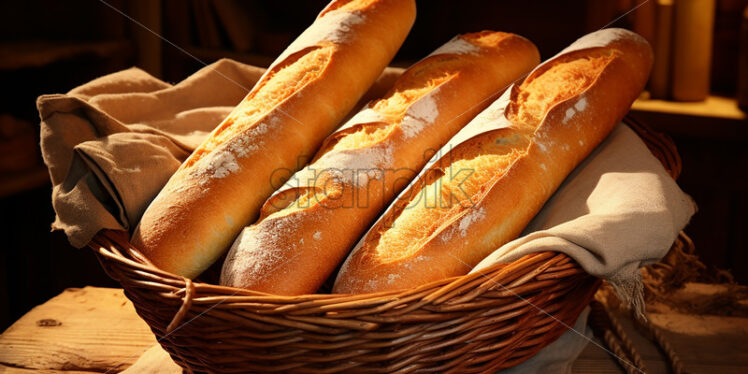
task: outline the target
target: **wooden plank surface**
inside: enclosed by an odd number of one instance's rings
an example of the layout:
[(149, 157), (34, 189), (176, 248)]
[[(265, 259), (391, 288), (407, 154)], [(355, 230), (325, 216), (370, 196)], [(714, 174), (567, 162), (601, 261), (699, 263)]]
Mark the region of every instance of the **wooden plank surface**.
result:
[[(121, 289), (87, 287), (82, 289), (69, 289), (27, 313), (0, 336), (0, 373), (24, 374), (29, 373), (115, 373), (130, 368), (145, 351), (149, 351), (129, 372), (144, 372), (167, 357), (157, 344), (147, 325), (137, 316), (132, 305), (124, 296)], [(651, 320), (660, 327), (683, 361), (685, 369), (690, 373), (745, 373), (748, 366), (748, 317), (698, 316), (673, 313), (651, 313)], [(589, 344), (573, 365), (572, 373), (624, 373), (605, 350), (594, 344)], [(621, 318), (624, 327), (643, 357), (649, 373), (667, 373), (665, 361), (656, 347), (639, 333), (628, 320)], [(151, 372), (162, 372), (175, 367), (164, 364)], [(708, 292), (699, 289), (688, 292)]]
[(37, 372), (42, 369), (71, 372), (105, 372), (111, 369), (113, 373), (120, 371), (135, 362), (142, 353), (157, 342), (146, 323), (138, 317), (131, 303), (125, 297), (121, 289), (87, 287), (82, 289), (69, 289), (45, 303), (34, 308), (11, 326), (0, 337), (0, 364), (10, 368), (8, 372), (25, 373), (24, 368)]

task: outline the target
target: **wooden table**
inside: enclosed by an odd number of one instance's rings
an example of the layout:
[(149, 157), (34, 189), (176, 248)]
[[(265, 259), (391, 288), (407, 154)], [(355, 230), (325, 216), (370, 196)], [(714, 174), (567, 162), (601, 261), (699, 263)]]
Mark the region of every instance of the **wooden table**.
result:
[[(0, 373), (115, 373), (130, 368), (129, 372), (140, 372), (149, 359), (160, 360), (164, 355), (147, 325), (137, 316), (131, 303), (125, 298), (121, 289), (86, 287), (82, 289), (69, 289), (27, 313), (0, 336)], [(661, 328), (684, 362), (686, 370), (690, 373), (748, 373), (748, 318), (707, 316), (695, 316), (651, 313), (651, 320)], [(606, 352), (593, 344), (589, 344), (573, 366), (573, 373), (619, 373), (623, 372)], [(662, 356), (652, 344), (635, 332), (630, 323), (623, 323), (643, 357), (650, 373), (667, 373)], [(139, 357), (148, 350), (149, 354), (137, 363)]]

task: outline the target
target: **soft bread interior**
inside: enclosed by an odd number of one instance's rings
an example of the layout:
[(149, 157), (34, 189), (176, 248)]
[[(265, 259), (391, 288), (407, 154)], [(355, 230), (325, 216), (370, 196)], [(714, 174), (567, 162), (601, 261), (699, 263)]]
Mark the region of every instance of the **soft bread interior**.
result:
[(394, 126), (392, 124), (384, 122), (378, 122), (376, 123), (371, 123), (356, 127), (354, 131), (346, 134), (338, 139), (333, 146), (320, 155), (331, 151), (351, 149), (358, 149), (378, 143), (386, 139), (391, 132)]
[[(338, 200), (342, 194), (342, 187), (329, 185), (327, 189), (313, 187), (295, 188), (295, 198), (276, 199), (271, 202), (272, 206), (265, 208), (263, 213), (258, 222), (264, 220), (267, 216), (272, 216), (276, 218), (290, 214), (294, 212), (307, 209), (327, 199)], [(336, 184), (337, 180), (332, 183)]]
[[(460, 67), (464, 66), (464, 62), (450, 56), (440, 56), (422, 61), (409, 69), (399, 78), (386, 96), (371, 103), (369, 107), (383, 116), (402, 119), (408, 109), (416, 102), (444, 83), (456, 76)], [(396, 127), (401, 123), (397, 120), (385, 123), (366, 123), (355, 127), (353, 131), (342, 133), (340, 137), (329, 143), (327, 148), (323, 152), (339, 150), (364, 148), (384, 141), (392, 131)]]
[(418, 196), (413, 196), (391, 227), (381, 235), (377, 247), (378, 260), (387, 263), (412, 255), (435, 233), (439, 231), (451, 218), (474, 205), (480, 198), (486, 187), (494, 180), (501, 177), (511, 164), (524, 153), (524, 149), (529, 145), (529, 136), (514, 136), (507, 140), (498, 141), (491, 137), (478, 137), (460, 147), (454, 155), (457, 159), (434, 175), (439, 175), (419, 191)]
[(516, 125), (535, 127), (540, 123), (552, 106), (580, 94), (584, 90), (589, 87), (611, 60), (615, 57), (610, 49), (599, 49), (595, 51), (565, 55), (539, 69), (532, 74), (519, 86), (513, 101), (508, 105), (505, 116)]
[(471, 33), (461, 35), (460, 38), (476, 46), (481, 47), (495, 48), (500, 43), (504, 40), (513, 35), (509, 33), (489, 31), (483, 31), (479, 32)]
[(307, 84), (317, 79), (325, 69), (329, 62), (331, 57), (333, 46), (327, 45), (308, 48), (291, 55), (284, 61), (274, 67), (231, 114), (224, 121), (199, 148), (197, 148), (181, 168), (190, 167), (205, 155), (230, 138), (252, 127), (259, 125), (258, 120), (279, 104), (297, 92)]
[(374, 245), (377, 260), (382, 263), (388, 263), (412, 256), (430, 239), (450, 225), (461, 213), (475, 205), (497, 180), (501, 178), (517, 160), (526, 155), (535, 131), (552, 107), (561, 102), (580, 94), (591, 85), (614, 56), (606, 50), (600, 50), (593, 53), (569, 54), (548, 63), (537, 70), (515, 89), (505, 115), (513, 123), (512, 127), (483, 134), (461, 144), (440, 161), (438, 166), (420, 186), (416, 194), (411, 192), (408, 203), (392, 211), (395, 218), (388, 220), (390, 227), (382, 229), (367, 245)]

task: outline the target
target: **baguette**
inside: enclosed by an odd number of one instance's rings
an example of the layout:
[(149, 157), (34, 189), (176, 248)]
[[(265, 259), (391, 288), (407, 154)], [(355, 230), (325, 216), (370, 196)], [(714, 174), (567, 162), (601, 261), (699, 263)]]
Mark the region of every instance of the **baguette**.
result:
[(414, 0), (338, 0), (332, 2), (322, 11), (313, 24), (292, 43), (275, 61), (243, 100), (181, 166), (147, 209), (133, 234), (131, 242), (159, 268), (189, 278), (195, 277), (208, 267), (226, 251), (242, 228), (256, 219), (262, 204), (283, 181), (270, 179), (283, 177), (272, 173), (279, 169), (298, 169), (312, 156), (326, 136), (331, 133), (389, 62), (404, 40), (416, 17)]
[(466, 274), (482, 259), (502, 245), (517, 237), (567, 175), (612, 131), (645, 85), (652, 63), (652, 51), (645, 40), (632, 32), (620, 29), (607, 29), (585, 36), (550, 60), (542, 64), (467, 125), (433, 160), (360, 241), (339, 272), (334, 287), (335, 293), (363, 293), (408, 288), (452, 276)]
[(222, 271), (221, 284), (277, 294), (294, 295), (315, 292), (334, 270), (376, 217), (422, 168), (434, 152), (442, 146), (471, 119), (488, 105), (513, 81), (539, 64), (539, 53), (531, 42), (519, 36), (505, 33), (485, 31), (458, 36), (404, 72), (384, 98), (372, 102), (326, 140), (312, 163), (294, 176), (289, 184), (275, 193), (264, 205), (258, 222), (244, 229), (230, 250)]

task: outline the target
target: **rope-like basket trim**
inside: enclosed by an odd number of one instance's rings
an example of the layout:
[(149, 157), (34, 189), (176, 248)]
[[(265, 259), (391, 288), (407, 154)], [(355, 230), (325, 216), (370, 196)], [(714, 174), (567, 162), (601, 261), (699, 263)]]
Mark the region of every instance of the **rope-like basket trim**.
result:
[[(353, 372), (376, 373), (472, 373), (491, 372), (516, 365), (531, 357), (570, 328), (592, 298), (600, 282), (583, 271), (577, 263), (564, 254), (551, 252), (531, 254), (508, 264), (498, 264), (473, 274), (440, 280), (411, 289), (358, 295), (322, 294), (282, 296), (192, 281), (158, 269), (130, 244), (126, 232), (103, 231), (89, 244), (110, 276), (120, 282), (139, 315), (147, 322), (163, 347), (177, 363), (189, 372), (275, 372), (324, 373)], [(674, 177), (680, 172), (680, 160), (671, 141), (640, 124), (626, 121), (643, 139)]]

